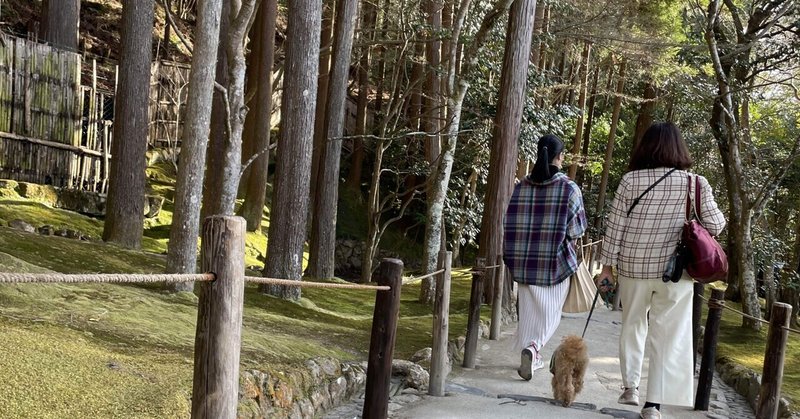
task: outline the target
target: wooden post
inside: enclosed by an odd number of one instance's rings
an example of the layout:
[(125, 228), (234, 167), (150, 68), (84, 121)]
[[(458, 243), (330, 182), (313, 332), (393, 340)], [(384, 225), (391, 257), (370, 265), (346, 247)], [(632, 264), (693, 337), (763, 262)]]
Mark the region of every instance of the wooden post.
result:
[(473, 276), (469, 309), (463, 365), (464, 368), (475, 368), (475, 362), (479, 329), (481, 303), (483, 288), (483, 277), (485, 274), (486, 258), (477, 258), (475, 270)]
[(244, 218), (229, 216), (214, 216), (206, 219), (203, 226), (202, 241), (202, 271), (216, 274), (215, 281), (198, 283), (199, 295), (194, 357), (194, 372), (191, 417), (195, 419), (236, 419), (238, 402), (240, 353), (244, 288), (244, 247), (246, 224)]
[(402, 280), (403, 264), (402, 260), (386, 258), (380, 263), (378, 281), (379, 285), (386, 285), (392, 288), (386, 291), (378, 291), (376, 295), (368, 361), (365, 400), (362, 415), (364, 419), (380, 419), (388, 417), (388, 404), (393, 355), (399, 311)]
[(490, 340), (495, 340), (499, 339), (501, 323), (502, 323), (502, 306), (504, 287), (505, 274), (506, 268), (504, 264), (502, 256), (498, 254), (495, 265), (499, 265), (494, 269), (493, 276), (493, 285), (494, 287), (493, 294), (492, 313), (490, 329)]
[(433, 317), (433, 339), (430, 372), (430, 381), (428, 394), (434, 396), (445, 396), (445, 382), (448, 372), (449, 307), (450, 301), (452, 251), (443, 251), (438, 254), (439, 265), (437, 270), (444, 269), (443, 273), (437, 276), (437, 283)]
[(724, 290), (713, 289), (708, 306), (709, 306), (705, 331), (703, 342), (703, 352), (694, 409), (699, 410), (707, 411), (709, 407), (710, 396), (715, 365), (716, 349), (718, 340), (719, 328), (723, 306), (713, 303), (716, 301), (723, 302), (724, 298)]
[(702, 298), (704, 295), (704, 284), (697, 282), (694, 283), (693, 306), (692, 319), (693, 341), (693, 372), (697, 367), (697, 353), (699, 348), (700, 328), (700, 324), (702, 316)]
[(781, 388), (785, 358), (785, 353), (792, 310), (791, 305), (775, 302), (772, 306), (769, 332), (764, 360), (761, 384), (756, 412), (756, 419), (770, 419), (778, 417)]

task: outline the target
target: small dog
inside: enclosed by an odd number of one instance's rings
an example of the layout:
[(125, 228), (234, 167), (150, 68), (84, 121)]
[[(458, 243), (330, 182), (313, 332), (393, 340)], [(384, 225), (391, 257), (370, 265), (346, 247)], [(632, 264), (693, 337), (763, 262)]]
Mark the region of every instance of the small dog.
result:
[(580, 336), (569, 335), (563, 338), (562, 343), (558, 346), (553, 355), (551, 370), (553, 374), (552, 385), (555, 400), (561, 401), (565, 407), (570, 406), (574, 401), (577, 395), (583, 388), (585, 372), (589, 362), (589, 357), (585, 341)]

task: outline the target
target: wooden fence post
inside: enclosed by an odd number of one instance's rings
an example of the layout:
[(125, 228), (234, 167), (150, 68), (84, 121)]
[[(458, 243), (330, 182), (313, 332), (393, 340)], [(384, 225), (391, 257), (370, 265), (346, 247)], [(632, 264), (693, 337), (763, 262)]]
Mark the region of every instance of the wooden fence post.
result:
[(379, 269), (378, 284), (390, 286), (390, 290), (377, 292), (376, 295), (368, 361), (365, 401), (362, 413), (364, 419), (382, 419), (388, 416), (389, 391), (392, 368), (392, 364), (399, 310), (401, 292), (403, 265), (402, 260), (386, 258), (382, 260)]
[(764, 360), (761, 384), (756, 412), (756, 419), (769, 419), (778, 417), (781, 388), (785, 358), (785, 351), (788, 338), (788, 328), (790, 324), (792, 309), (791, 305), (775, 302), (772, 306), (769, 332)]
[(504, 284), (506, 267), (505, 267), (502, 255), (498, 255), (495, 265), (497, 265), (493, 273), (493, 284), (494, 288), (493, 293), (492, 314), (490, 328), (490, 340), (495, 340), (499, 339), (501, 323), (502, 323), (502, 305), (504, 289)]
[(693, 372), (697, 367), (697, 353), (699, 348), (700, 330), (700, 324), (702, 317), (702, 305), (705, 287), (703, 283), (696, 282), (694, 283), (693, 304), (692, 321), (693, 333)]
[(191, 418), (196, 419), (232, 419), (236, 417), (238, 403), (239, 373), (244, 285), (244, 249), (246, 221), (242, 218), (230, 216), (211, 216), (204, 221), (202, 236), (202, 271), (214, 273), (216, 277), (214, 282), (199, 282), (199, 296), (194, 355), (194, 369)]
[(719, 328), (723, 307), (720, 303), (724, 301), (724, 290), (713, 289), (711, 294), (703, 343), (703, 353), (702, 357), (694, 409), (699, 410), (707, 411), (709, 407), (710, 396), (715, 366), (716, 349), (718, 340)]
[(444, 269), (443, 273), (437, 276), (437, 281), (433, 322), (433, 339), (430, 372), (430, 381), (428, 394), (434, 396), (445, 396), (445, 382), (448, 372), (449, 305), (450, 303), (451, 273), (452, 251), (441, 251), (439, 255), (439, 265), (437, 270)]
[(473, 275), (467, 327), (463, 365), (464, 368), (474, 368), (476, 355), (478, 337), (479, 333), (480, 314), (481, 302), (483, 290), (483, 277), (485, 274), (486, 258), (476, 258), (476, 266)]

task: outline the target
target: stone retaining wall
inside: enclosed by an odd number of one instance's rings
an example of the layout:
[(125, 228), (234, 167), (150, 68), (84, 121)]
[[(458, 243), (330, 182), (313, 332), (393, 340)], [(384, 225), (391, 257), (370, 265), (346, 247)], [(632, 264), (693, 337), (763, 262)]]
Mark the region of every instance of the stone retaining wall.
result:
[[(760, 389), (761, 381), (761, 375), (748, 368), (738, 364), (732, 359), (728, 357), (722, 356), (717, 358), (716, 363), (716, 368), (722, 380), (733, 388), (747, 400), (751, 407), (755, 410)], [(789, 402), (785, 398), (781, 398), (778, 417), (784, 419), (800, 419), (800, 413), (792, 413), (790, 409)]]

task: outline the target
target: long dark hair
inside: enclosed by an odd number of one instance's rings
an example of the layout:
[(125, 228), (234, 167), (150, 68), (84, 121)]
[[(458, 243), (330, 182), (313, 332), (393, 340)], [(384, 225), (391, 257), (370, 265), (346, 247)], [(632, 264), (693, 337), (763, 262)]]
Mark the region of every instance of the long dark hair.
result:
[(667, 122), (653, 124), (647, 129), (638, 145), (633, 152), (628, 167), (630, 171), (663, 167), (684, 170), (690, 168), (693, 162), (687, 146), (678, 127), (673, 123)]
[(560, 154), (564, 149), (564, 144), (557, 136), (549, 134), (541, 137), (537, 144), (537, 158), (530, 177), (533, 182), (543, 182), (551, 178), (558, 171), (551, 166), (552, 159)]

